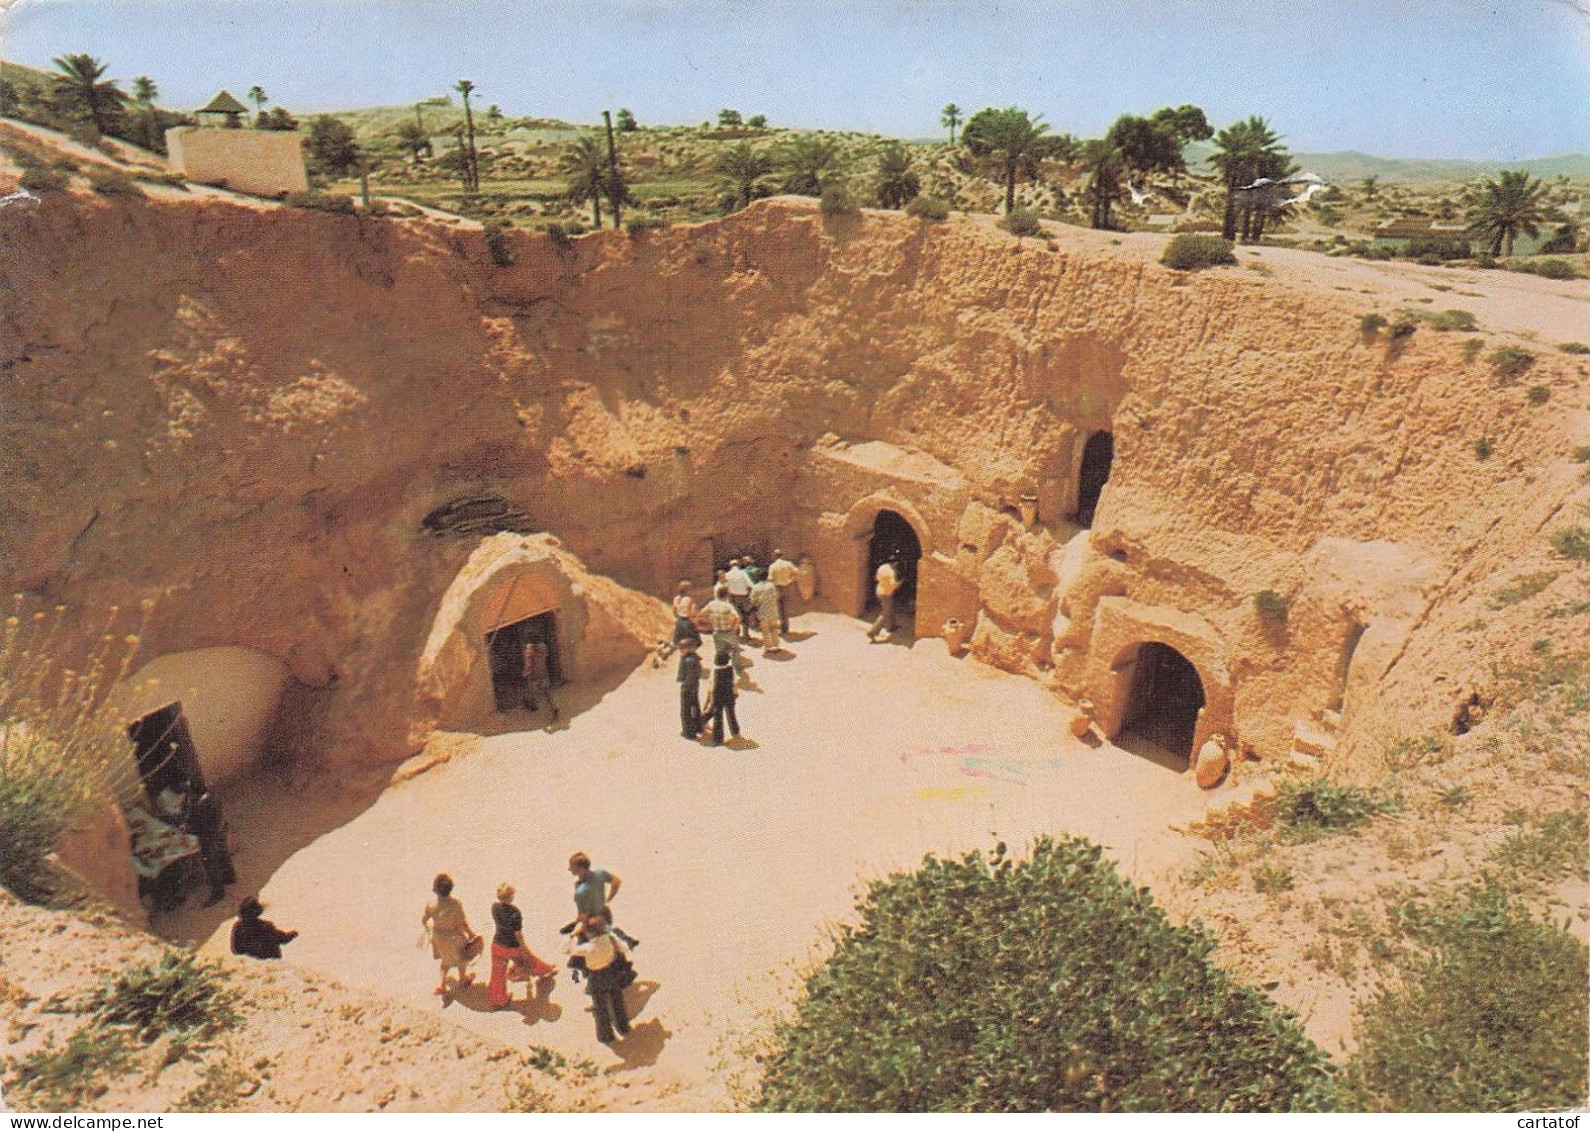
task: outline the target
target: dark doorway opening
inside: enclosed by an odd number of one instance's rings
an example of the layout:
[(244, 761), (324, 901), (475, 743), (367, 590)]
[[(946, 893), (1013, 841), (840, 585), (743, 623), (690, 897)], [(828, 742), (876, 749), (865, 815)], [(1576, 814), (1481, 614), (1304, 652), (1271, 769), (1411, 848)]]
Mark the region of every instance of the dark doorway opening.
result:
[(565, 682), (562, 672), (556, 614), (550, 610), (498, 628), (486, 635), (495, 704), (498, 711), (513, 711), (525, 703), (526, 680), (524, 668), (524, 649), (531, 641), (539, 641), (547, 646), (547, 664), (552, 686), (557, 687)]
[(1162, 749), (1185, 765), (1190, 758), (1198, 715), (1205, 703), (1205, 696), (1199, 676), (1193, 665), (1175, 649), (1157, 642), (1142, 644), (1137, 658), (1121, 733), (1135, 735)]
[(1366, 630), (1364, 626), (1353, 623), (1343, 645), (1339, 658), (1335, 675), (1337, 693), (1332, 704), (1332, 709), (1339, 712), (1344, 709), (1346, 688), (1352, 660), (1355, 652)]
[(1076, 520), (1082, 527), (1091, 527), (1102, 490), (1108, 480), (1113, 460), (1113, 436), (1111, 432), (1101, 431), (1092, 434), (1085, 443), (1079, 479), (1078, 505)]
[(895, 608), (902, 612), (914, 612), (921, 547), (917, 534), (908, 520), (892, 510), (881, 510), (876, 516), (869, 542), (866, 568), (863, 580), (866, 596), (863, 613), (871, 613), (879, 607), (874, 588), (876, 572), (884, 562), (895, 561), (900, 583), (895, 595)]

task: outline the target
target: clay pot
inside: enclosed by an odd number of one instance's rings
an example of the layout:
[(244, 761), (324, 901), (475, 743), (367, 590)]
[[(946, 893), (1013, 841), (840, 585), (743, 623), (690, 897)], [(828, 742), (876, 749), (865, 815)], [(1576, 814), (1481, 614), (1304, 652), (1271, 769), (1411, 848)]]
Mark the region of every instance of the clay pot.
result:
[(1022, 494), (1019, 500), (1019, 511), (1022, 523), (1025, 528), (1030, 530), (1036, 525), (1038, 514), (1038, 497), (1033, 494)]
[(1229, 769), (1229, 756), (1217, 736), (1206, 741), (1198, 751), (1195, 761), (1195, 777), (1197, 785), (1204, 789), (1210, 789), (1220, 784), (1224, 779)]
[(965, 654), (968, 648), (968, 641), (971, 634), (971, 626), (957, 618), (949, 618), (942, 626), (941, 633), (949, 653), (953, 656), (961, 656)]
[(1070, 733), (1076, 738), (1081, 739), (1087, 736), (1093, 725), (1092, 713), (1093, 705), (1090, 700), (1084, 699), (1078, 702), (1078, 711), (1069, 725)]

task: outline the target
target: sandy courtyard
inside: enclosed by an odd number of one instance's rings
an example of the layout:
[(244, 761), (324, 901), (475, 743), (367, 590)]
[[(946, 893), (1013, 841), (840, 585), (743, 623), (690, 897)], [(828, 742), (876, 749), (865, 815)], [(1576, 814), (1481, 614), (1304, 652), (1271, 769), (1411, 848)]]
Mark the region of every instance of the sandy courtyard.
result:
[[(948, 656), (941, 640), (869, 646), (859, 622), (835, 614), (797, 617), (793, 658), (755, 663), (756, 690), (741, 695), (742, 749), (708, 748), (678, 738), (675, 671), (643, 666), (561, 729), (510, 732), (484, 739), (474, 752), (394, 786), (355, 817), (290, 854), (262, 887), (271, 918), (304, 933), (288, 950), (288, 961), (441, 1013), (492, 1041), (548, 1047), (598, 1063), (602, 1106), (698, 1110), (728, 1103), (721, 1056), (779, 996), (831, 923), (849, 913), (860, 880), (914, 865), (924, 853), (990, 847), (997, 836), (1018, 847), (1039, 833), (1076, 832), (1095, 839), (1140, 880), (1183, 866), (1198, 844), (1169, 829), (1202, 813), (1210, 797), (1175, 772), (1112, 745), (1092, 749), (1067, 734), (1072, 712), (1032, 681)], [(435, 970), (418, 919), (434, 872), (449, 870), (476, 929), (489, 932), (494, 886), (504, 879), (517, 885), (532, 948), (562, 964), (558, 928), (573, 913), (567, 856), (582, 848), (625, 881), (614, 906), (619, 924), (638, 938), (635, 1033), (609, 1051), (596, 1042), (585, 995), (562, 974), (547, 1000), (490, 1013), (479, 985), (455, 1000), (434, 997)], [(279, 816), (297, 806), (285, 793), (264, 803)], [(521, 712), (513, 724), (533, 727), (537, 717)], [(225, 923), (208, 945), (225, 945)], [(261, 816), (237, 813), (244, 826)]]

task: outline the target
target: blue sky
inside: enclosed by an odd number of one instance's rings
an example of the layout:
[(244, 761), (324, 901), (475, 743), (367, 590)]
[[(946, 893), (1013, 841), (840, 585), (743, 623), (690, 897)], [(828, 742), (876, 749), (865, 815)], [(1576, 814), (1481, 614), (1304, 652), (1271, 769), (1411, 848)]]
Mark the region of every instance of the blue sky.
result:
[(1590, 0), (889, 0), (253, 0), (14, 0), (4, 20), (0, 49), (6, 59), (48, 69), (52, 56), (84, 50), (106, 61), (125, 89), (141, 73), (156, 79), (165, 105), (193, 108), (224, 86), (240, 97), (255, 83), (294, 112), (409, 102), (444, 92), (459, 77), (474, 80), (483, 104), (497, 103), (506, 112), (595, 122), (603, 108), (629, 107), (645, 123), (696, 123), (727, 107), (764, 114), (776, 125), (869, 130), (901, 137), (936, 136), (941, 106), (1019, 105), (1044, 115), (1054, 131), (1096, 136), (1119, 114), (1190, 102), (1201, 105), (1217, 126), (1254, 113), (1265, 115), (1296, 152), (1353, 149), (1390, 156), (1467, 157), (1507, 160), (1590, 149)]

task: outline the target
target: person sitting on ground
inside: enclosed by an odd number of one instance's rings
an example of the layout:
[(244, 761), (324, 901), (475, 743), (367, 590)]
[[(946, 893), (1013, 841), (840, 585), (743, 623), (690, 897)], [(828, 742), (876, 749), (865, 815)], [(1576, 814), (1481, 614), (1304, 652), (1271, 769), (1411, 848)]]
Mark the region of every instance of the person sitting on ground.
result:
[(433, 956), (440, 964), (440, 981), (435, 993), (442, 996), (448, 992), (447, 974), (450, 967), (458, 970), (458, 988), (472, 984), (473, 976), (467, 968), (472, 958), (466, 955), (465, 947), (479, 938), (469, 925), (463, 905), (452, 894), (454, 883), (449, 875), (443, 873), (436, 876), (433, 882), (434, 899), (422, 912), (422, 925), (429, 927)]
[(754, 583), (751, 595), (762, 637), (762, 649), (765, 656), (782, 651), (779, 635), (780, 624), (779, 603), (779, 590), (771, 580), (765, 578)]
[(299, 937), (299, 931), (282, 931), (271, 922), (262, 918), (264, 906), (255, 896), (248, 896), (241, 902), (231, 935), (231, 950), (233, 954), (267, 960), (282, 958), (281, 946)]
[(491, 910), (495, 931), (491, 948), (492, 966), (487, 999), (493, 1009), (506, 1008), (512, 1003), (512, 996), (507, 984), (510, 976), (519, 981), (533, 976), (542, 982), (555, 976), (556, 969), (535, 955), (523, 939), (523, 915), (513, 903), (515, 890), (512, 885), (504, 883), (497, 888), (497, 900)]
[[(584, 915), (603, 914), (610, 925), (613, 921), (610, 905), (622, 884), (622, 878), (606, 870), (593, 868), (589, 855), (582, 851), (572, 854), (569, 860), (568, 871), (575, 877), (574, 896), (577, 913), (576, 920), (563, 929), (563, 934), (575, 929)], [(614, 926), (613, 931), (628, 947), (639, 947), (639, 942)]]
[(680, 686), (680, 705), (681, 737), (692, 740), (699, 738), (703, 722), (703, 714), (700, 701), (700, 686), (703, 675), (703, 667), (699, 653), (699, 638), (682, 640), (679, 644), (680, 657), (676, 679)]
[(525, 681), (525, 705), (528, 710), (538, 711), (538, 702), (543, 701), (550, 709), (551, 718), (556, 720), (560, 711), (551, 696), (550, 651), (544, 639), (539, 636), (533, 636), (525, 643), (523, 658), (523, 674)]
[(740, 738), (740, 730), (734, 710), (736, 698), (735, 675), (728, 650), (718, 649), (713, 670), (713, 682), (707, 709), (712, 721), (712, 745), (717, 746), (723, 743), (724, 722), (726, 717), (731, 735), (735, 738)]
[(768, 578), (777, 588), (781, 635), (788, 636), (790, 628), (789, 610), (791, 594), (798, 577), (798, 567), (786, 557), (781, 549), (775, 549), (772, 563), (768, 566)]
[(570, 941), (571, 966), (578, 961), (586, 976), (587, 992), (592, 998), (597, 1040), (610, 1045), (620, 1036), (629, 1035), (630, 1025), (623, 990), (634, 978), (634, 972), (621, 943), (601, 913), (581, 916), (579, 928)]
[(716, 651), (728, 651), (732, 657), (735, 670), (743, 675), (747, 664), (741, 653), (740, 631), (742, 622), (738, 612), (729, 600), (727, 586), (719, 586), (715, 591), (714, 600), (708, 603), (702, 611), (710, 627)]
[(867, 632), (869, 639), (875, 642), (888, 640), (897, 627), (894, 596), (900, 585), (900, 567), (895, 560), (887, 560), (878, 567), (875, 574), (875, 593), (880, 603), (880, 614)]

